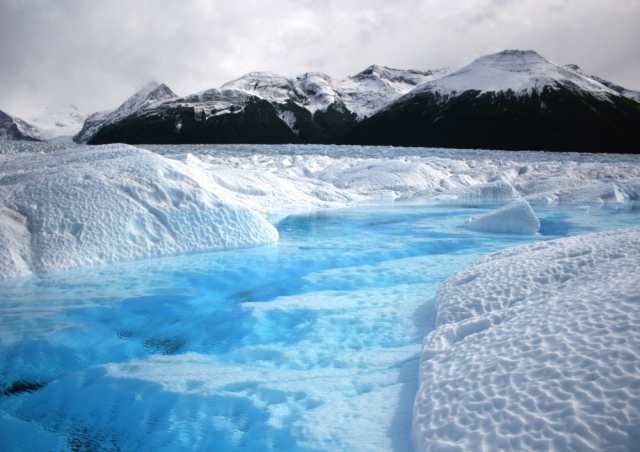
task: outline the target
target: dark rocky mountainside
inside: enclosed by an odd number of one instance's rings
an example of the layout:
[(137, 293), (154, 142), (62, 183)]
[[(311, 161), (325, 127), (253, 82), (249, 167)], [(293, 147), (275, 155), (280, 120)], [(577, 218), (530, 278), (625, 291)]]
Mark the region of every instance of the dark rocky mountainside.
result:
[(254, 72), (225, 84), (219, 89), (212, 89), (180, 98), (164, 84), (150, 83), (112, 112), (95, 113), (88, 118), (75, 141), (96, 144), (115, 142), (160, 144), (165, 143), (324, 143), (506, 149), (557, 150), (599, 152), (640, 152), (640, 140), (636, 131), (640, 123), (640, 93), (588, 74), (575, 65), (556, 65), (533, 51), (511, 50), (481, 57), (458, 71), (422, 71), (402, 70), (374, 65), (355, 75), (342, 80), (336, 80), (323, 73), (308, 73), (292, 78), (264, 72)]
[(41, 137), (40, 131), (34, 126), (18, 118), (12, 116), (0, 110), (0, 139), (13, 140), (40, 141)]

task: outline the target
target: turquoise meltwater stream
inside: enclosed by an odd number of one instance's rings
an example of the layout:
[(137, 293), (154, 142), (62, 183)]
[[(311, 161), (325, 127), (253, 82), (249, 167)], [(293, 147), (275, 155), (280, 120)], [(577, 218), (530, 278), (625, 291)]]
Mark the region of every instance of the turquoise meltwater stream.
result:
[(338, 210), (288, 217), (278, 224), (281, 240), (274, 246), (157, 259), (1, 283), (0, 294), (0, 449), (45, 450), (153, 451), (196, 450), (229, 451), (307, 450), (358, 451), (409, 451), (412, 405), (418, 383), (418, 358), (423, 337), (434, 328), (436, 309), (433, 299), (440, 283), (481, 256), (506, 247), (525, 243), (640, 224), (637, 211), (582, 207), (535, 208), (542, 221), (542, 232), (534, 237), (484, 234), (460, 228), (466, 217), (487, 211), (491, 207), (429, 204), (399, 204)]

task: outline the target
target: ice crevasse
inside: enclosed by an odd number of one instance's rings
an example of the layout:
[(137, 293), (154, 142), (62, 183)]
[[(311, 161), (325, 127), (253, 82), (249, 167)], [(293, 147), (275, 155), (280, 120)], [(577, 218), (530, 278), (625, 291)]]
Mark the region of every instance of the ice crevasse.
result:
[(0, 174), (0, 279), (24, 276), (69, 268), (183, 253), (265, 244), (278, 241), (278, 231), (262, 215), (240, 206), (220, 196), (215, 184), (197, 169), (139, 148), (120, 144), (93, 148), (72, 148), (57, 154), (55, 160), (36, 153), (4, 160)]

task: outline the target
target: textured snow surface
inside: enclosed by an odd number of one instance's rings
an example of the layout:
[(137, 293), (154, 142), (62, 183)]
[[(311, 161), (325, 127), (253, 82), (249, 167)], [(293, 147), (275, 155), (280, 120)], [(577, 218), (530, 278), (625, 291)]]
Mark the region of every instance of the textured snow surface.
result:
[[(534, 206), (560, 203), (575, 204), (620, 205), (640, 199), (640, 156), (615, 156), (602, 161), (592, 155), (479, 151), (414, 150), (417, 155), (402, 155), (400, 149), (371, 147), (280, 146), (152, 146), (166, 156), (181, 160), (189, 166), (196, 166), (211, 177), (230, 198), (241, 204), (264, 213), (280, 216), (320, 208), (333, 208), (361, 202), (405, 200), (437, 200), (464, 204), (482, 202), (504, 203), (524, 197)], [(370, 151), (368, 157), (355, 157), (351, 155)]]
[(640, 288), (637, 280), (640, 263), (640, 229), (627, 230), (579, 236), (512, 248), (483, 258), (466, 270), (449, 279), (438, 291), (437, 328), (425, 339), (420, 372), (421, 382), (415, 403), (413, 427), (416, 451), (516, 450), (598, 451), (607, 450), (636, 450), (640, 436)]
[(483, 215), (469, 218), (465, 225), (466, 228), (481, 232), (512, 234), (536, 234), (540, 229), (540, 221), (528, 202), (524, 199), (513, 202), (501, 208)]
[(609, 95), (618, 96), (620, 93), (580, 71), (574, 70), (572, 66), (559, 66), (549, 61), (534, 51), (509, 50), (481, 57), (461, 69), (446, 76), (424, 84), (414, 90), (409, 94), (417, 94), (425, 92), (432, 92), (447, 96), (460, 94), (466, 91), (493, 92), (502, 92), (511, 90), (516, 93), (529, 93), (540, 90), (545, 87), (556, 87), (561, 86), (572, 89), (584, 91), (598, 95)]
[(3, 160), (0, 171), (0, 279), (81, 266), (137, 259), (146, 257), (269, 243), (278, 240), (277, 230), (261, 216), (220, 198), (208, 178), (197, 170), (174, 160), (164, 158), (148, 151), (124, 145), (111, 145), (97, 148), (73, 147), (66, 151), (46, 155), (20, 154)]
[[(75, 266), (202, 250), (269, 242), (276, 239), (275, 230), (261, 218), (263, 214), (273, 221), (290, 214), (325, 208), (338, 208), (359, 203), (402, 200), (440, 200), (457, 203), (501, 202), (524, 198), (534, 206), (555, 203), (607, 204), (623, 206), (640, 199), (640, 166), (634, 156), (610, 157), (605, 161), (594, 161), (592, 156), (575, 155), (425, 150), (424, 155), (381, 155), (381, 150), (372, 148), (376, 156), (354, 157), (337, 154), (341, 149), (347, 154), (366, 151), (361, 147), (310, 147), (311, 150), (335, 150), (335, 156), (314, 153), (293, 155), (273, 152), (284, 147), (251, 147), (252, 152), (244, 153), (242, 146), (173, 146), (151, 147), (163, 155), (128, 146), (116, 145), (100, 147), (71, 146), (46, 153), (36, 152), (51, 145), (32, 145), (33, 152), (19, 152), (20, 146), (7, 144), (0, 153), (0, 241), (3, 278)], [(293, 152), (304, 152), (308, 147), (290, 147)]]

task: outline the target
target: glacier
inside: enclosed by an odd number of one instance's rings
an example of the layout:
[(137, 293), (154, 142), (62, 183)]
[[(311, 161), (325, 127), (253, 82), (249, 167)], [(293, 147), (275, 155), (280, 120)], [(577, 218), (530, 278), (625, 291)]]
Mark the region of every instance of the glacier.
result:
[[(640, 167), (637, 156), (347, 146), (90, 146), (13, 143), (0, 146), (0, 258), (0, 275), (6, 279), (35, 274), (40, 276), (0, 282), (0, 362), (4, 363), (0, 402), (0, 443), (18, 445), (25, 434), (33, 447), (64, 448), (68, 442), (129, 448), (296, 450), (409, 450), (411, 440), (417, 450), (521, 449), (554, 448), (558, 450), (630, 448), (637, 437), (637, 352), (638, 292), (636, 286), (640, 238), (638, 228), (558, 239), (562, 236), (633, 226), (640, 193)], [(480, 223), (480, 234), (467, 226)]]
[[(272, 223), (291, 214), (377, 202), (433, 200), (461, 204), (479, 202), (507, 203), (519, 197), (532, 205), (575, 204), (623, 206), (640, 199), (640, 169), (634, 156), (604, 158), (591, 155), (488, 151), (410, 150), (405, 155), (398, 148), (375, 148), (340, 146), (148, 146), (151, 151), (127, 145), (85, 146), (40, 143), (33, 148), (6, 143), (0, 156), (0, 245), (2, 252), (0, 279), (81, 266), (102, 264), (157, 256), (270, 243), (278, 239)], [(527, 231), (535, 233), (535, 221), (531, 218)]]

